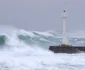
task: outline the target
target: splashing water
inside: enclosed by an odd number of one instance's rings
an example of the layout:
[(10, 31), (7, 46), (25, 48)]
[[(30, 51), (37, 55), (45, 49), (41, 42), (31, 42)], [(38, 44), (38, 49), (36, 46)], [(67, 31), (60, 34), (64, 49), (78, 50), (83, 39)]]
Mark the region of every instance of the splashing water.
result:
[[(58, 34), (54, 31), (38, 32), (40, 31), (30, 31), (20, 30), (15, 28), (9, 27), (11, 28), (7, 27), (6, 28), (7, 29), (0, 29), (1, 30), (2, 30), (0, 34), (0, 70), (84, 70), (85, 68), (85, 53), (73, 54), (55, 54), (49, 51), (48, 49), (50, 45), (58, 45), (62, 43), (62, 35), (60, 34)], [(77, 37), (78, 36), (74, 37), (70, 37), (69, 40), (70, 38), (70, 43), (73, 45), (85, 45), (85, 37), (83, 36)], [(2, 27), (4, 28), (6, 27)]]

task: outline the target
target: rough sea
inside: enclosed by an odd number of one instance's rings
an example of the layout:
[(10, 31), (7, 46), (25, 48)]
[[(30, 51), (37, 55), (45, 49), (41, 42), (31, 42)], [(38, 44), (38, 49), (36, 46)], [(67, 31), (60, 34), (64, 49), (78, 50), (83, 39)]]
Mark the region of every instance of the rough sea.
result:
[[(74, 54), (60, 53), (55, 54), (52, 52), (48, 50), (49, 46), (54, 45), (58, 45), (62, 43), (62, 34), (60, 34), (55, 31), (46, 31), (42, 32), (38, 31), (27, 31), (23, 29), (18, 29), (11, 27), (3, 26), (5, 27), (1, 26), (3, 27), (0, 27), (0, 70), (85, 70), (85, 53), (78, 53)], [(69, 33), (69, 36), (70, 44), (74, 45), (78, 45), (83, 46), (85, 45), (85, 35), (84, 31), (79, 31), (81, 32)]]

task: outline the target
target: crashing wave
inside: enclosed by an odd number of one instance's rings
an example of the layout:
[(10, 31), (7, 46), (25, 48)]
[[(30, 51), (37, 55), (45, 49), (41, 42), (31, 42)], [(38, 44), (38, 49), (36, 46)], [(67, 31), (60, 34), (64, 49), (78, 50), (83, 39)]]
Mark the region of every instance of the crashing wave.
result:
[(0, 35), (0, 46), (4, 45), (5, 43), (6, 45), (6, 36), (4, 35)]
[[(3, 25), (0, 30), (0, 45), (3, 45), (16, 46), (20, 45), (22, 42), (25, 44), (30, 46), (35, 45), (39, 46), (43, 48), (47, 48), (51, 45), (58, 45), (62, 43), (62, 34), (60, 34), (55, 31), (47, 31), (43, 32), (37, 31), (27, 31), (23, 29), (19, 29), (13, 28), (12, 30), (12, 27), (7, 27), (3, 28)], [(74, 33), (69, 33), (69, 40), (72, 45), (78, 45), (82, 46), (85, 45), (85, 36), (83, 35), (85, 35), (84, 31), (80, 32), (80, 30), (78, 34), (78, 32)]]

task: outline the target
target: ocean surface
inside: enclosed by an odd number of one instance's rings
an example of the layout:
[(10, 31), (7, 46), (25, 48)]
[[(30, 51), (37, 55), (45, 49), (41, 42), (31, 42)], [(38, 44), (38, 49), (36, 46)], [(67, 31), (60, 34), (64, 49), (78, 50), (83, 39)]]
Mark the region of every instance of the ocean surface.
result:
[[(55, 54), (48, 49), (50, 45), (58, 45), (62, 43), (62, 34), (60, 34), (55, 31), (46, 31), (42, 32), (38, 31), (27, 31), (23, 29), (18, 29), (11, 27), (8, 26), (4, 27), (6, 26), (2, 27), (4, 26), (0, 27), (0, 70), (85, 70), (85, 53), (69, 54), (64, 53), (64, 54), (61, 53)], [(71, 33), (67, 34), (69, 35), (70, 44), (75, 45), (85, 46), (85, 35), (84, 31), (80, 31), (78, 32)]]

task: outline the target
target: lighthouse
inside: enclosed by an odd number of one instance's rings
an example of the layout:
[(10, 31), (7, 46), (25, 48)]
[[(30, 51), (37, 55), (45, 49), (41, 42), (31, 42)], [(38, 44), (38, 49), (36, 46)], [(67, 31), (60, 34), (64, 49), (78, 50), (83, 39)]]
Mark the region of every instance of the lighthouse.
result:
[(67, 34), (67, 14), (65, 9), (62, 14), (63, 24), (63, 37), (62, 44), (65, 45), (69, 45), (69, 42)]
[(81, 52), (85, 53), (85, 46), (76, 46), (70, 45), (67, 34), (67, 16), (68, 18), (66, 10), (63, 10), (62, 16), (63, 22), (63, 30), (62, 31), (63, 35), (63, 39), (61, 44), (60, 45), (56, 45), (55, 47), (55, 45), (51, 46), (49, 46), (49, 50), (55, 53), (81, 53)]

